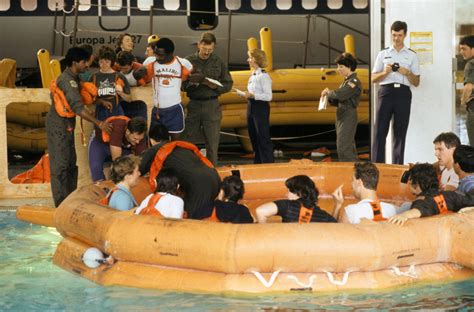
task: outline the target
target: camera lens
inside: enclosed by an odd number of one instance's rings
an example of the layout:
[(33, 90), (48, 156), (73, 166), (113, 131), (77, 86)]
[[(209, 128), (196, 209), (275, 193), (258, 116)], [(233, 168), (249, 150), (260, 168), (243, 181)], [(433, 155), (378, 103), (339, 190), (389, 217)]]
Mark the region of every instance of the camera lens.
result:
[(397, 72), (398, 71), (400, 67), (399, 63), (393, 63), (392, 67), (392, 71), (395, 72)]

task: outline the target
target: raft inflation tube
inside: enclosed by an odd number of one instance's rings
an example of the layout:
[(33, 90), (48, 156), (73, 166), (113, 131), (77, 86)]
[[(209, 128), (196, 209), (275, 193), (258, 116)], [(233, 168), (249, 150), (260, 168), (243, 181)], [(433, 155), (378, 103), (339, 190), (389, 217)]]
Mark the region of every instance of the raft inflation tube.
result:
[[(107, 194), (100, 185), (92, 184), (78, 189), (65, 200), (54, 214), (54, 224), (64, 238), (57, 248), (53, 261), (58, 266), (102, 285), (117, 285), (168, 290), (210, 292), (236, 292), (257, 293), (303, 291), (313, 292), (358, 289), (378, 289), (422, 282), (468, 279), (474, 277), (474, 254), (470, 239), (474, 234), (474, 212), (410, 220), (403, 227), (385, 222), (375, 222), (357, 225), (320, 223), (300, 224), (292, 223), (244, 224), (215, 223), (206, 221), (166, 219), (150, 216), (137, 216), (129, 212), (120, 212), (98, 204), (98, 200)], [(287, 177), (305, 173), (315, 181), (322, 195), (320, 202), (323, 209), (329, 210), (332, 203), (328, 196), (339, 184), (344, 183), (343, 194), (349, 199), (353, 163), (315, 163), (308, 161), (295, 161), (286, 164), (250, 165), (224, 167), (218, 170), (221, 177), (238, 171), (246, 187), (245, 200), (250, 206), (286, 196), (284, 182)], [(378, 165), (380, 172), (379, 194), (382, 200), (403, 201), (410, 198), (407, 186), (398, 182), (406, 166)], [(96, 269), (84, 265), (83, 256), (89, 248), (96, 248), (115, 259), (115, 264), (101, 264)], [(134, 190), (136, 197), (146, 196)]]

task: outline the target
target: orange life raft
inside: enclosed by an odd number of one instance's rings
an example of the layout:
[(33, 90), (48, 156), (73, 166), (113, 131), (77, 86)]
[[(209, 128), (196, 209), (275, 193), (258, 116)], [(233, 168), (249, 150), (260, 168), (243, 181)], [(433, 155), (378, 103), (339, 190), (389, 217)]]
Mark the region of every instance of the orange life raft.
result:
[[(96, 203), (106, 194), (100, 184), (81, 187), (68, 197), (54, 213), (54, 224), (64, 238), (57, 248), (53, 261), (61, 267), (103, 285), (118, 285), (169, 290), (216, 292), (247, 292), (252, 293), (302, 291), (326, 291), (356, 289), (376, 289), (423, 282), (466, 279), (474, 277), (474, 248), (470, 241), (474, 234), (474, 212), (411, 220), (403, 227), (384, 222), (355, 225), (318, 223), (302, 224), (235, 224), (188, 220), (165, 219), (151, 216), (137, 216), (129, 212), (120, 212)], [(286, 196), (285, 179), (296, 174), (306, 174), (315, 181), (321, 194), (328, 194), (344, 182), (343, 192), (350, 202), (350, 188), (353, 163), (314, 163), (310, 161), (294, 161), (282, 164), (234, 166), (219, 168), (220, 176), (239, 173), (246, 186), (245, 198), (249, 206)], [(382, 200), (403, 201), (409, 198), (407, 186), (398, 182), (406, 167), (393, 165), (378, 165), (380, 172), (379, 194)], [(81, 258), (89, 247), (95, 247), (117, 260), (113, 265), (103, 264), (93, 270), (85, 266)], [(144, 197), (149, 189), (145, 179), (135, 191), (138, 200)], [(333, 201), (323, 195), (319, 202), (321, 207), (329, 211)]]

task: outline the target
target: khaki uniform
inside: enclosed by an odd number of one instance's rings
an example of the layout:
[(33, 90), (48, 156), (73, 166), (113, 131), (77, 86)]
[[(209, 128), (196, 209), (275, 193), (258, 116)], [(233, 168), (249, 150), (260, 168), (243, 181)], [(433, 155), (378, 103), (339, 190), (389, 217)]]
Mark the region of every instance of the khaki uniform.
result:
[(204, 136), (207, 154), (207, 158), (216, 166), (218, 157), (218, 150), (220, 134), (222, 114), (221, 108), (218, 100), (218, 96), (231, 90), (233, 82), (226, 64), (214, 53), (206, 60), (199, 59), (198, 52), (194, 54), (186, 57), (193, 65), (193, 72), (200, 72), (206, 77), (219, 81), (223, 86), (216, 89), (212, 89), (202, 84), (195, 84), (188, 81), (183, 82), (183, 86), (190, 100), (187, 107), (187, 115), (185, 121), (185, 129), (182, 136), (183, 140), (191, 141), (191, 135), (199, 133), (202, 126)]
[[(53, 97), (51, 96), (52, 105), (50, 110), (47, 115), (46, 122), (47, 141), (50, 160), (51, 178), (51, 186), (54, 202), (56, 207), (72, 192), (77, 188), (78, 174), (78, 168), (76, 164), (77, 157), (75, 149), (74, 132), (76, 118), (65, 118), (58, 115), (54, 105)], [(81, 113), (84, 107), (79, 91), (79, 78), (68, 67), (57, 79), (57, 85), (63, 92), (72, 110), (77, 114)]]
[(357, 74), (353, 73), (346, 78), (339, 88), (339, 89), (329, 92), (328, 96), (328, 100), (330, 104), (337, 107), (336, 116), (337, 152), (339, 161), (356, 161), (358, 160), (355, 142), (355, 135), (357, 128), (357, 107), (359, 104), (362, 88), (360, 80), (357, 78)]
[[(471, 146), (474, 146), (474, 94), (471, 94), (471, 100), (467, 104), (467, 112), (468, 110), (467, 116), (466, 125), (469, 141)], [(474, 58), (472, 58), (465, 64), (464, 75), (464, 84), (470, 83), (474, 85)]]

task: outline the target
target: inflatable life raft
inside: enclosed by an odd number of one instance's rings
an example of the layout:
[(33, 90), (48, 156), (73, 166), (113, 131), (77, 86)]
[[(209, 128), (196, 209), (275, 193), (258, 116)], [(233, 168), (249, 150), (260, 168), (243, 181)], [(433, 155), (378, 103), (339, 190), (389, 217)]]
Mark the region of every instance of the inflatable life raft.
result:
[[(117, 285), (168, 290), (200, 292), (237, 292), (256, 293), (302, 291), (314, 292), (356, 289), (378, 289), (422, 282), (468, 279), (474, 277), (474, 248), (470, 241), (474, 234), (474, 213), (459, 214), (411, 220), (403, 227), (383, 222), (356, 225), (319, 223), (303, 224), (233, 224), (191, 220), (163, 219), (151, 216), (137, 216), (129, 212), (120, 212), (98, 204), (98, 200), (106, 195), (102, 185), (88, 185), (75, 191), (55, 210), (53, 218), (50, 214), (37, 215), (38, 222), (52, 222), (64, 238), (57, 248), (53, 261), (58, 266), (102, 285)], [(296, 161), (284, 164), (234, 166), (221, 168), (219, 175), (240, 174), (246, 185), (245, 201), (252, 208), (262, 202), (284, 197), (286, 193), (284, 182), (287, 177), (305, 173), (315, 181), (322, 196), (320, 203), (323, 209), (330, 210), (333, 202), (326, 196), (344, 182), (343, 192), (350, 203), (350, 181), (353, 167), (352, 163), (319, 163)], [(397, 202), (410, 199), (405, 185), (399, 183), (399, 179), (406, 167), (402, 166), (380, 165), (380, 182), (379, 193), (382, 199)], [(95, 268), (90, 268), (84, 264), (83, 257), (92, 246), (115, 259), (115, 264), (102, 264)], [(37, 218), (27, 209), (18, 209), (17, 218), (24, 220), (32, 220)], [(133, 191), (138, 198), (146, 196), (147, 184), (141, 184)]]

